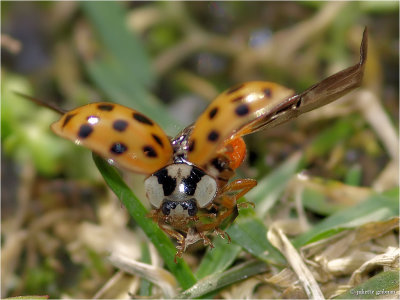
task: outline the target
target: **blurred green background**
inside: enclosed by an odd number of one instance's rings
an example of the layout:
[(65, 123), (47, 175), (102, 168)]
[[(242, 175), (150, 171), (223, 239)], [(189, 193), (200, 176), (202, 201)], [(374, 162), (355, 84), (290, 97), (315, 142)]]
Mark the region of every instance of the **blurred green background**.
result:
[[(121, 230), (121, 239), (137, 248), (137, 260), (145, 257), (140, 246), (146, 240), (105, 186), (92, 160), (90, 152), (55, 136), (48, 127), (58, 117), (55, 113), (20, 98), (13, 91), (24, 92), (68, 110), (93, 101), (111, 101), (134, 108), (156, 120), (171, 137), (191, 123), (220, 92), (238, 83), (253, 80), (273, 81), (300, 92), (322, 79), (357, 62), (362, 32), (366, 25), (369, 31), (369, 53), (362, 92), (352, 94), (338, 104), (331, 105), (274, 129), (247, 137), (248, 158), (239, 172), (239, 176), (259, 179), (261, 188), (248, 197), (263, 210), (257, 216), (264, 222), (268, 210), (278, 202), (290, 178), (298, 171), (306, 168), (309, 177), (303, 203), (310, 221), (317, 221), (358, 203), (361, 191), (366, 191), (364, 199), (372, 193), (398, 195), (398, 150), (399, 14), (397, 1), (322, 2), (75, 2), (1, 2), (1, 56), (2, 223), (2, 297), (31, 294), (46, 294), (52, 297), (88, 298), (93, 296), (116, 271), (106, 260), (104, 253), (111, 250), (100, 240), (111, 238), (113, 232)], [(126, 180), (141, 200), (145, 199), (142, 185), (143, 177), (135, 174), (123, 174)], [(200, 246), (185, 258), (191, 268), (197, 269), (206, 251)], [(297, 151), (301, 151), (301, 161), (285, 169), (285, 164)], [(284, 185), (276, 193), (274, 200), (265, 200), (265, 196), (280, 184)], [(235, 262), (239, 247), (225, 268)], [(277, 178), (265, 177), (278, 168)], [(285, 216), (293, 216), (293, 207), (286, 210)], [(143, 284), (137, 295), (147, 295)], [(347, 192), (345, 196), (333, 195), (338, 190)], [(317, 177), (332, 180), (328, 182), (312, 179)], [(91, 240), (97, 231), (99, 240)], [(118, 297), (110, 292), (109, 297)]]

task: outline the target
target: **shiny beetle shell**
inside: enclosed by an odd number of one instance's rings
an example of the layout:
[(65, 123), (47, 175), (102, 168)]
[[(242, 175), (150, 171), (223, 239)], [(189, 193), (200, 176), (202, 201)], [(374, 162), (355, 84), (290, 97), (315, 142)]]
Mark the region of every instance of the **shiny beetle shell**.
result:
[(360, 59), (358, 63), (319, 82), (300, 94), (275, 83), (258, 81), (239, 84), (229, 89), (216, 98), (200, 116), (194, 124), (184, 129), (173, 139), (168, 138), (164, 132), (154, 121), (137, 111), (114, 103), (92, 103), (67, 112), (28, 96), (22, 96), (63, 114), (60, 120), (54, 123), (51, 127), (56, 134), (82, 145), (99, 154), (111, 162), (131, 171), (146, 174), (145, 187), (146, 194), (153, 208), (149, 216), (169, 235), (179, 241), (177, 256), (181, 255), (188, 245), (200, 239), (211, 245), (211, 241), (206, 237), (206, 233), (215, 231), (224, 236), (220, 226), (229, 218), (234, 219), (238, 212), (236, 201), (257, 184), (254, 179), (241, 179), (230, 181), (245, 157), (246, 149), (242, 136), (256, 131), (275, 126), (294, 118), (301, 114), (332, 102), (361, 85), (367, 54), (367, 32), (365, 28), (360, 49)]

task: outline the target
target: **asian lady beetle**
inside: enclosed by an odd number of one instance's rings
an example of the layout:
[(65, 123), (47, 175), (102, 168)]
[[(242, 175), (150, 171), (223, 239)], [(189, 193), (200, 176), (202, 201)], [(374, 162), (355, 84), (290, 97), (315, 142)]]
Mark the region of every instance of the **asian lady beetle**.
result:
[(237, 214), (237, 200), (257, 184), (254, 179), (240, 179), (229, 182), (245, 157), (247, 148), (241, 136), (266, 128), (275, 126), (306, 112), (331, 102), (361, 85), (367, 54), (367, 32), (365, 28), (360, 49), (360, 61), (355, 65), (333, 75), (314, 85), (302, 93), (296, 94), (291, 90), (272, 82), (248, 82), (232, 87), (218, 96), (200, 116), (194, 124), (184, 129), (174, 138), (170, 139), (154, 121), (137, 111), (114, 103), (92, 103), (67, 112), (63, 111), (29, 96), (23, 96), (63, 114), (60, 120), (52, 124), (51, 128), (58, 135), (90, 149), (127, 170), (148, 175), (144, 182), (146, 194), (153, 208), (149, 216), (169, 235), (178, 241), (176, 256), (181, 256), (189, 244), (201, 239), (206, 244), (213, 245), (206, 235), (212, 232), (229, 237), (219, 228), (224, 221), (232, 221)]

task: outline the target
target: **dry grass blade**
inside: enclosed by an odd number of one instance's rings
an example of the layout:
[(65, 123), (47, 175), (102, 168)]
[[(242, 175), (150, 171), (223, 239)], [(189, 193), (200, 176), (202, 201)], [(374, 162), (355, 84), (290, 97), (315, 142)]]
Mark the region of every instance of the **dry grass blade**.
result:
[(113, 252), (109, 258), (111, 263), (115, 266), (128, 273), (142, 277), (150, 281), (160, 287), (165, 298), (172, 298), (176, 295), (177, 287), (177, 283), (175, 279), (172, 274), (165, 270), (161, 268), (156, 267), (133, 260), (121, 255), (114, 253)]
[(324, 297), (314, 277), (311, 272), (307, 267), (298, 253), (288, 239), (281, 230), (275, 226), (271, 226), (270, 230), (268, 232), (267, 236), (269, 240), (274, 246), (278, 248), (285, 257), (292, 268), (297, 275), (307, 295), (311, 299), (323, 299)]
[(102, 287), (93, 297), (93, 299), (98, 299), (114, 286), (116, 282), (118, 282), (123, 276), (123, 271), (119, 271), (113, 275)]
[(387, 267), (391, 269), (400, 269), (399, 261), (400, 255), (400, 248), (389, 247), (385, 253), (376, 256), (366, 262), (352, 274), (349, 283), (350, 285), (355, 286), (361, 283), (361, 274), (377, 266), (383, 266)]
[(360, 90), (357, 95), (358, 102), (357, 103), (358, 107), (363, 114), (365, 118), (378, 135), (387, 151), (390, 155), (393, 160), (398, 161), (399, 155), (399, 140), (398, 135), (395, 128), (377, 96), (370, 91), (366, 90)]

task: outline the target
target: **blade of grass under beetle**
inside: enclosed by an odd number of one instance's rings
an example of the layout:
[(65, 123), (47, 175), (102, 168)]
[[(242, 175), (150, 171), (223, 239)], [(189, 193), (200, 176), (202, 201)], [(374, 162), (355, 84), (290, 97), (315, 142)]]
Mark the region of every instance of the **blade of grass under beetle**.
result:
[(195, 277), (186, 263), (183, 259), (177, 259), (177, 263), (174, 263), (174, 259), (176, 250), (172, 242), (160, 228), (152, 220), (147, 217), (147, 211), (145, 207), (124, 182), (114, 167), (110, 166), (106, 161), (94, 153), (93, 158), (96, 165), (107, 184), (125, 206), (129, 213), (135, 221), (142, 229), (157, 249), (160, 255), (163, 259), (169, 270), (173, 273), (177, 280), (184, 289), (191, 287), (196, 281)]
[(378, 221), (382, 221), (398, 215), (399, 209), (398, 195), (394, 195), (388, 196), (380, 194), (373, 194), (360, 204), (345, 210), (336, 213), (328, 217), (308, 231), (293, 240), (293, 245), (296, 247), (300, 247), (311, 242), (314, 242), (323, 238), (326, 238), (336, 233), (346, 229), (362, 225), (369, 222)]
[(255, 210), (258, 217), (263, 218), (268, 211), (278, 200), (290, 180), (298, 171), (301, 166), (302, 159), (302, 155), (300, 152), (296, 152), (287, 159), (278, 167), (265, 177), (258, 181), (258, 185), (246, 194), (246, 198), (251, 201), (255, 204)]
[(251, 260), (236, 266), (224, 272), (215, 273), (204, 278), (200, 280), (194, 285), (177, 296), (178, 299), (189, 299), (198, 298), (224, 287), (247, 278), (251, 276), (267, 272), (269, 268), (268, 265), (258, 260)]
[(268, 263), (279, 264), (284, 264), (285, 260), (281, 253), (267, 240), (267, 229), (260, 219), (259, 219), (254, 215), (241, 216), (239, 212), (239, 216), (232, 225), (228, 228), (227, 232), (230, 236), (233, 242), (241, 246), (244, 250), (257, 257), (263, 261)]
[[(139, 296), (147, 296), (145, 297), (151, 296), (152, 290), (152, 283), (148, 280), (143, 278), (142, 277), (140, 281)], [(141, 250), (142, 254), (141, 261), (148, 264), (151, 264), (151, 257), (149, 248), (148, 243), (142, 242), (141, 246)]]
[(379, 298), (386, 299), (394, 299), (400, 295), (398, 295), (399, 287), (399, 273), (396, 269), (395, 271), (390, 271), (382, 272), (376, 275), (365, 282), (357, 286), (350, 289), (344, 293), (333, 299), (375, 299)]
[(207, 251), (200, 264), (195, 274), (198, 279), (203, 278), (208, 275), (223, 271), (229, 267), (233, 262), (241, 250), (241, 247), (232, 243), (228, 244), (227, 240), (217, 237), (213, 241), (215, 248), (208, 247)]

